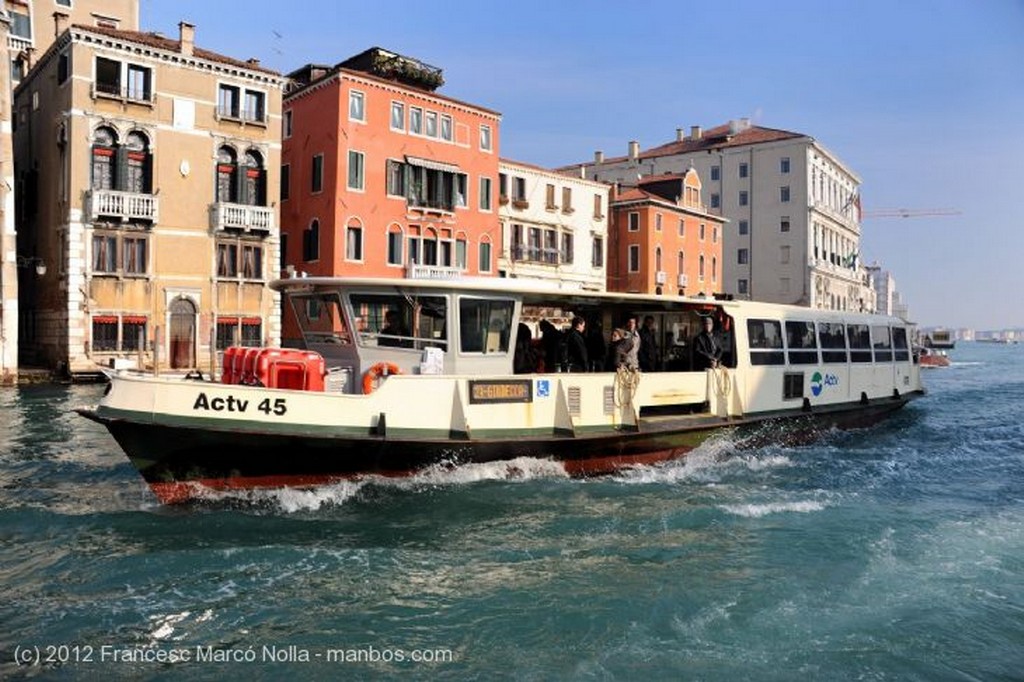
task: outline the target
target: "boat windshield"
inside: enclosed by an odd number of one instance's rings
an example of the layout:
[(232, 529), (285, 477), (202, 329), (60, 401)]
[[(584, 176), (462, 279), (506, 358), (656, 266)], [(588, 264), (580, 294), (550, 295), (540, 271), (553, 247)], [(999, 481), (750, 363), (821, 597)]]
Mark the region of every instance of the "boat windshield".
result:
[(331, 343), (345, 345), (352, 344), (352, 336), (345, 322), (340, 298), (336, 292), (326, 291), (310, 291), (312, 292), (290, 293), (288, 297), (297, 321), (306, 343)]

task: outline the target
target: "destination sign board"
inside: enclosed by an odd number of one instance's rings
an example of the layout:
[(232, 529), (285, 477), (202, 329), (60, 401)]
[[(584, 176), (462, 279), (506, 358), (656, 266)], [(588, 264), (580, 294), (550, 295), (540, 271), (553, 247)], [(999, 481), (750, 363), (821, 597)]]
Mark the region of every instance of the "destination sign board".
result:
[(533, 401), (532, 388), (532, 381), (528, 380), (469, 380), (469, 395), (471, 404), (492, 403), (520, 403)]

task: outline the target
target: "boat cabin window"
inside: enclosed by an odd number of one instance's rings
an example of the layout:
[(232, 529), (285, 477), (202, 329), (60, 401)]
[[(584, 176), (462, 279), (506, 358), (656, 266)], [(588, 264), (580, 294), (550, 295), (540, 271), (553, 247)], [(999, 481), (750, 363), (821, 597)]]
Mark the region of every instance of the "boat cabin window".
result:
[(894, 359), (897, 361), (908, 361), (910, 356), (909, 352), (908, 337), (906, 328), (900, 327), (893, 327), (892, 332), (894, 352)]
[(815, 332), (814, 323), (807, 321), (789, 321), (785, 323), (789, 364), (818, 364), (817, 342)]
[(507, 353), (509, 348), (514, 307), (514, 302), (509, 300), (475, 299), (463, 297), (459, 301), (459, 316), (460, 350), (464, 353)]
[(824, 322), (818, 325), (819, 344), (821, 348), (822, 362), (827, 363), (847, 363), (847, 357), (845, 327), (842, 323)]
[(288, 298), (306, 344), (314, 343), (331, 343), (345, 345), (352, 344), (352, 337), (342, 312), (341, 300), (336, 292), (303, 292), (289, 294)]
[(752, 365), (781, 365), (785, 363), (781, 323), (776, 320), (750, 319), (747, 322), (748, 341), (750, 349), (750, 361)]
[(874, 352), (874, 358), (875, 362), (892, 362), (892, 346), (889, 327), (885, 325), (875, 325), (871, 327), (871, 335)]
[(870, 363), (872, 359), (870, 336), (868, 325), (851, 324), (847, 326), (847, 334), (850, 350), (850, 361), (856, 363)]
[(409, 296), (397, 293), (391, 294), (352, 294), (349, 298), (354, 318), (357, 322), (358, 336), (361, 345), (421, 350), (427, 347), (447, 348), (446, 329), (446, 299), (441, 296)]

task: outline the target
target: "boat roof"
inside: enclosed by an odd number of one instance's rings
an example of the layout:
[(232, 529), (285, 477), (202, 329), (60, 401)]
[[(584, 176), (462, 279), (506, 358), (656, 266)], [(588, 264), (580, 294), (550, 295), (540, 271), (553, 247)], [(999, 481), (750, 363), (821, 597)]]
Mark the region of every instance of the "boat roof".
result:
[(682, 296), (585, 290), (579, 287), (561, 286), (558, 283), (514, 278), (470, 277), (439, 279), (359, 277), (293, 277), (274, 280), (269, 285), (271, 289), (282, 292), (337, 288), (354, 289), (395, 289), (407, 292), (413, 290), (488, 295), (503, 294), (515, 296), (530, 304), (559, 305), (566, 308), (607, 305), (631, 307), (639, 311), (675, 310), (682, 308), (719, 307), (733, 314), (739, 313), (744, 317), (767, 316), (801, 317), (823, 320), (844, 320), (857, 319), (866, 323), (892, 323), (909, 326), (914, 324), (889, 315), (835, 310), (826, 310), (794, 305), (719, 298), (711, 296)]

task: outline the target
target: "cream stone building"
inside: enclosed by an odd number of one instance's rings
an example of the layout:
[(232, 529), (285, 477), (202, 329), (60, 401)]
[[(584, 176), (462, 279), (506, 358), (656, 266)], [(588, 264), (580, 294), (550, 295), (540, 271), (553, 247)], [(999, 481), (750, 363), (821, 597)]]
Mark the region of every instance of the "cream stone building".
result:
[(498, 262), (500, 276), (544, 280), (565, 287), (603, 292), (606, 288), (606, 264), (607, 260), (610, 186), (604, 183), (568, 176), (527, 164), (501, 159), (499, 163), (499, 216), (502, 228), (502, 244)]
[(703, 201), (710, 211), (728, 219), (723, 246), (724, 291), (738, 298), (839, 310), (874, 311), (875, 297), (868, 274), (860, 261), (859, 177), (817, 139), (800, 133), (754, 126), (745, 118), (707, 130), (694, 125), (688, 134), (677, 128), (675, 140), (643, 151), (632, 141), (625, 156), (608, 158), (599, 150), (592, 161), (559, 169), (567, 173), (579, 173), (581, 168), (588, 178), (613, 183), (635, 184), (639, 178), (696, 169), (703, 183)]
[(279, 274), (278, 198), (283, 77), (252, 60), (244, 61), (197, 48), (194, 27), (183, 22), (177, 38), (93, 25), (74, 24), (62, 32), (15, 88), (14, 135), (18, 258), (39, 267), (19, 269), (20, 363), (63, 371), (75, 377), (96, 373), (98, 366), (139, 364), (160, 369), (210, 369), (228, 344), (276, 344), (280, 334), (279, 300), (265, 285)]

